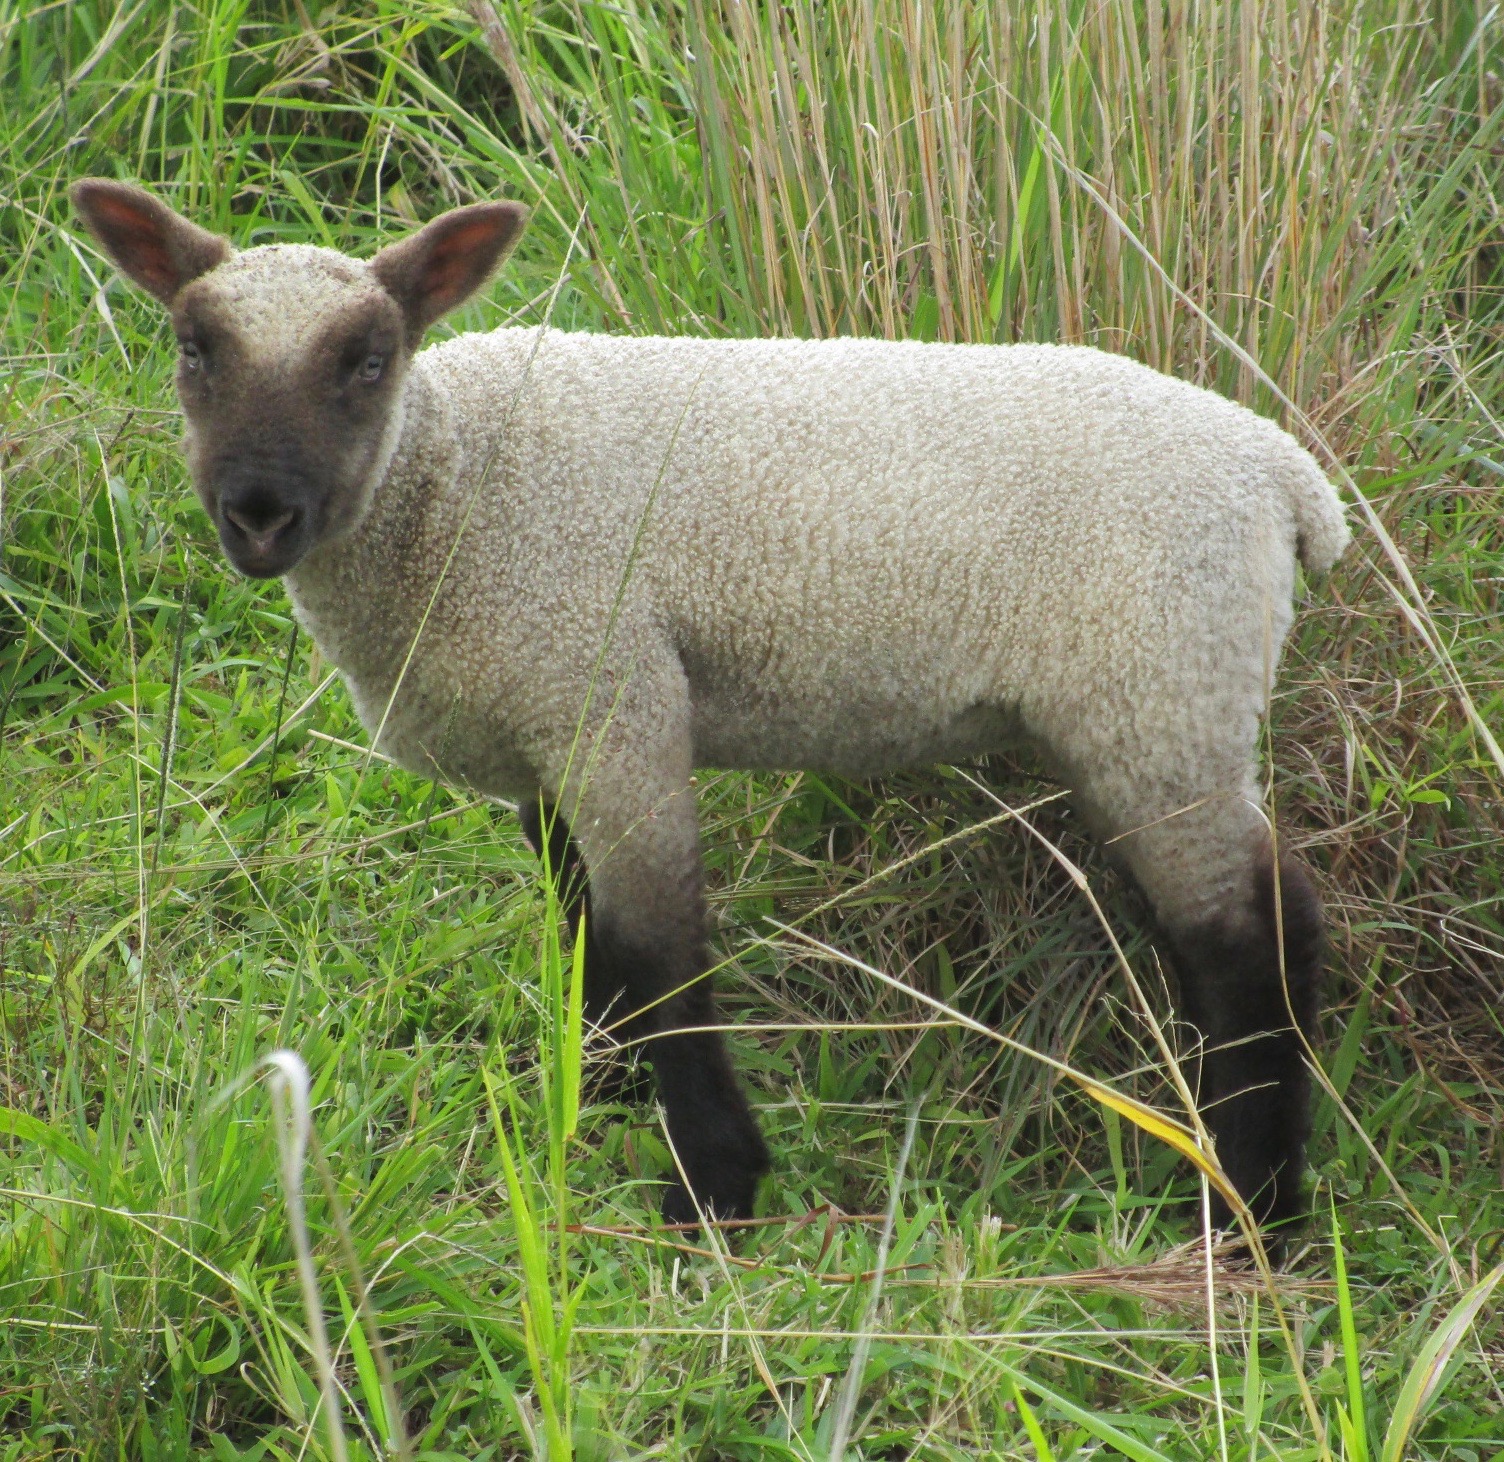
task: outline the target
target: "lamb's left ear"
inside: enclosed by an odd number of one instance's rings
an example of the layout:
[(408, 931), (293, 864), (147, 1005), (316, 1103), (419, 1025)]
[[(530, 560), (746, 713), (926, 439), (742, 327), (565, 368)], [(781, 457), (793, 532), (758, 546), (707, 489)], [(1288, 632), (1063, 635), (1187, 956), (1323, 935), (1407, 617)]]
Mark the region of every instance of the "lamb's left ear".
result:
[(229, 258), (233, 250), (228, 241), (184, 219), (155, 196), (139, 188), (112, 180), (92, 178), (74, 182), (69, 193), (90, 231), (113, 262), (140, 287), (169, 306), (181, 287)]
[(409, 345), (415, 348), (424, 331), (441, 316), (461, 304), (482, 285), (517, 240), (526, 221), (527, 209), (514, 202), (492, 202), (460, 207), (439, 217), (410, 237), (381, 249), (370, 262), (375, 274), (402, 309), (407, 327)]

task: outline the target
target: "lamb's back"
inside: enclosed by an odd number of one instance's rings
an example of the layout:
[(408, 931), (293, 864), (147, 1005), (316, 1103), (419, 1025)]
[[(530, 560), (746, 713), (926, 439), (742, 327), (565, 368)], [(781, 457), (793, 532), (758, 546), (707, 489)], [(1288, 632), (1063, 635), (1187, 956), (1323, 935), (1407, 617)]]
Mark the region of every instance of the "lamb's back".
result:
[[(971, 750), (1009, 719), (1148, 679), (1176, 656), (1195, 674), (1238, 644), (1263, 657), (1271, 630), (1276, 648), (1289, 622), (1297, 521), (1281, 476), (1300, 449), (1277, 426), (1220, 397), (1103, 351), (1058, 346), (976, 347), (866, 341), (714, 341), (505, 331), (459, 339), (423, 354), (467, 423), (467, 452), (493, 479), (471, 511), (481, 562), (533, 565), (539, 582), (567, 577), (578, 613), (619, 611), (615, 632), (626, 641), (651, 626), (672, 639), (694, 687), (704, 760), (877, 765)], [(865, 727), (866, 748), (840, 756), (855, 727)]]

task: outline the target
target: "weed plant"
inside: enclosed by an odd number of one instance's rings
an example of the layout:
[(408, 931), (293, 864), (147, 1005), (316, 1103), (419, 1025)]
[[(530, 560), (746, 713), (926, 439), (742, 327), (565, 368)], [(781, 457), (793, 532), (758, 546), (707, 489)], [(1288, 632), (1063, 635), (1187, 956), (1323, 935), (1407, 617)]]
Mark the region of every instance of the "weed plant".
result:
[[(293, 0), (0, 0), (0, 1163), (0, 1458), (788, 1458), (1479, 1459), (1504, 1457), (1504, 1337), (1493, 1302), (1504, 1230), (1504, 758), (1504, 19), (1470, 0), (1336, 0), (1332, 5), (1118, 0), (547, 0), (378, 0), (321, 8)], [(600, 1038), (580, 1031), (577, 969), (511, 814), (385, 765), (273, 585), (234, 578), (183, 478), (162, 313), (126, 290), (68, 214), (65, 185), (86, 173), (138, 179), (242, 245), (296, 239), (366, 252), (449, 205), (506, 194), (534, 209), (515, 263), (454, 329), (515, 322), (627, 332), (1081, 341), (1139, 357), (1278, 415), (1328, 462), (1353, 499), (1359, 543), (1302, 614), (1271, 709), (1270, 792), (1282, 839), (1314, 865), (1329, 909), (1333, 970), (1314, 1146), (1314, 1222), (1272, 1281), (1200, 1247), (1198, 1184), (1171, 1148), (1061, 1075), (1063, 1068), (1183, 1118), (1157, 1037), (1178, 1041), (1142, 912), (1027, 764), (919, 771), (876, 784), (706, 774), (700, 792), (733, 1042), (778, 1158), (759, 1227), (692, 1240), (652, 1229), (667, 1150), (653, 1113), (593, 1096)], [(331, 1371), (321, 1375), (279, 1149), (295, 1130)], [(293, 1130), (273, 1110), (264, 1057), (283, 1048), (307, 1063), (310, 1122)]]

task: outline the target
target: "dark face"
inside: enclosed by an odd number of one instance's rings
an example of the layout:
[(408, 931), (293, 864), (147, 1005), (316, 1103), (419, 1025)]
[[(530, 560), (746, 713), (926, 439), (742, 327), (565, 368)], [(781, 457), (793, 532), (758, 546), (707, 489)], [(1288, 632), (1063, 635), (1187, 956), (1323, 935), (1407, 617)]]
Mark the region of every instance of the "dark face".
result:
[(169, 308), (181, 353), (177, 382), (187, 424), (185, 447), (192, 478), (231, 563), (253, 578), (285, 575), (316, 547), (353, 530), (365, 515), (401, 438), (403, 383), (411, 356), (428, 326), (476, 292), (515, 242), (527, 211), (512, 202), (480, 203), (454, 209), (365, 262), (309, 245), (269, 246), (238, 253), (223, 239), (186, 220), (153, 195), (129, 184), (98, 178), (80, 180), (69, 189), (75, 205), (104, 250), (132, 281)]
[(351, 531), (364, 515), (400, 436), (402, 383), (407, 365), (402, 314), (396, 303), (355, 260), (304, 246), (272, 246), (236, 256), (181, 290), (171, 314), (181, 353), (176, 381), (186, 420), (185, 449), (193, 482), (232, 565), (253, 578), (284, 575), (317, 545)]

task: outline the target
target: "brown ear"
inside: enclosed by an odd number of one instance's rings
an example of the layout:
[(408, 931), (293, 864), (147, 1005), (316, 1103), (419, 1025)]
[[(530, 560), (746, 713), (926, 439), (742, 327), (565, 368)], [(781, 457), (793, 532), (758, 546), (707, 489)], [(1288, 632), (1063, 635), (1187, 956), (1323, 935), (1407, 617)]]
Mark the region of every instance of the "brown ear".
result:
[(513, 201), (471, 205), (450, 211), (406, 239), (383, 248), (371, 261), (372, 270), (403, 311), (410, 346), (414, 346), (430, 324), (462, 303), (481, 286), (517, 240), (526, 221), (527, 209)]
[(187, 221), (154, 196), (135, 186), (93, 177), (73, 183), (70, 193), (73, 203), (109, 258), (137, 285), (167, 305), (184, 285), (229, 258), (232, 251), (228, 241)]

